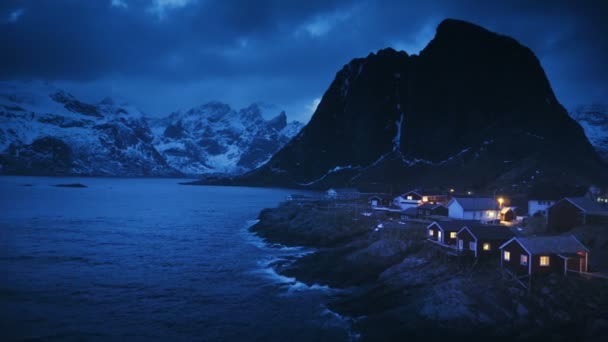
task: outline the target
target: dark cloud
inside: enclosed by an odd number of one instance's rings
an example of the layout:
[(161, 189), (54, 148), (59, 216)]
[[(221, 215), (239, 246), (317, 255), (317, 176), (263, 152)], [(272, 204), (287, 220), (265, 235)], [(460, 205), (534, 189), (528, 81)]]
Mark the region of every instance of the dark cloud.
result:
[(113, 1), (41, 1), (10, 0), (0, 2), (0, 43), (4, 50), (0, 57), (0, 79), (47, 79), (70, 85), (85, 96), (101, 98), (106, 93), (120, 94), (152, 113), (163, 113), (176, 108), (192, 106), (208, 100), (217, 99), (240, 105), (259, 100), (274, 103), (287, 108), (294, 115), (307, 116), (309, 104), (323, 93), (340, 67), (351, 59), (388, 46), (416, 53), (432, 38), (436, 26), (443, 18), (452, 17), (472, 21), (494, 31), (512, 36), (532, 49), (541, 60), (560, 100), (567, 106), (592, 102), (605, 102), (608, 88), (608, 39), (607, 2), (603, 1), (427, 1), (307, 1), (291, 2), (267, 0), (256, 1), (166, 0), (162, 1), (122, 0), (112, 5)]

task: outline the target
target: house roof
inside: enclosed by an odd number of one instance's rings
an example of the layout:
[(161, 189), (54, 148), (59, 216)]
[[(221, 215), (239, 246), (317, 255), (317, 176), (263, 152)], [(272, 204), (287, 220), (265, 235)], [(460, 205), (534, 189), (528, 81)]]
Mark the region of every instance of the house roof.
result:
[(413, 190), (405, 192), (400, 195), (400, 196), (404, 197), (403, 196), (411, 195), (416, 194), (414, 195), (422, 196), (419, 192), (415, 190)]
[(608, 214), (608, 210), (600, 205), (598, 203), (587, 197), (568, 197), (563, 199), (568, 201), (579, 208), (583, 211), (587, 213), (596, 213), (601, 214), (603, 213)]
[[(537, 254), (548, 253), (553, 254), (576, 253), (582, 251), (590, 251), (580, 242), (574, 236), (570, 235), (571, 236), (554, 236), (532, 237), (523, 237), (513, 238), (512, 240), (518, 241), (530, 254)], [(510, 240), (500, 247), (501, 249), (506, 245), (512, 241)]]
[(465, 211), (470, 211), (493, 210), (497, 210), (497, 203), (495, 199), (491, 198), (478, 198), (458, 197), (454, 197), (451, 201), (455, 201), (460, 204)]
[(417, 207), (412, 207), (405, 209), (403, 212), (403, 214), (408, 215), (417, 215)]
[(438, 204), (425, 203), (419, 206), (418, 207), (418, 208), (423, 209), (431, 209), (431, 210), (435, 209), (439, 207), (445, 207), (444, 205)]
[(464, 227), (468, 225), (480, 225), (479, 221), (469, 220), (455, 220), (451, 221), (435, 221), (428, 226), (427, 228), (434, 224), (437, 224), (442, 230), (447, 231), (458, 231)]
[(471, 234), (478, 239), (487, 240), (507, 240), (513, 238), (514, 236), (513, 232), (508, 228), (504, 226), (488, 225), (482, 225), (479, 224), (475, 225), (468, 225), (462, 229), (468, 229)]
[(508, 212), (509, 211), (514, 211), (512, 212), (517, 213), (517, 208), (515, 207), (503, 207), (500, 211), (500, 213), (504, 214)]

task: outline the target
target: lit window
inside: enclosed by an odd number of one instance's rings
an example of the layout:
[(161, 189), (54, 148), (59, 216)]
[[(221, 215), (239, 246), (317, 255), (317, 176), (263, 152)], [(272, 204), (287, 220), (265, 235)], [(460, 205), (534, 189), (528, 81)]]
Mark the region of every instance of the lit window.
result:
[(510, 252), (508, 251), (504, 251), (503, 255), (503, 259), (506, 261), (510, 261)]
[(409, 196), (407, 196), (407, 200), (412, 200), (413, 198), (411, 195)]
[(457, 236), (457, 232), (450, 232), (450, 237), (451, 239), (455, 239)]
[(528, 256), (524, 254), (521, 254), (520, 257), (520, 264), (524, 266), (527, 266), (528, 264)]
[(423, 202), (428, 202), (428, 197), (427, 196), (423, 196), (422, 199)]
[(494, 216), (494, 212), (492, 211), (487, 211), (487, 216), (489, 217), (493, 217)]
[(434, 235), (434, 231), (433, 230), (429, 230), (429, 236), (433, 236)]
[(442, 232), (440, 231), (436, 232), (438, 233), (437, 237), (438, 235), (438, 240), (441, 240), (442, 236)]
[(550, 260), (549, 256), (541, 256), (540, 259), (540, 266), (549, 266), (550, 264)]
[(490, 244), (488, 243), (483, 243), (483, 250), (485, 251), (489, 251), (490, 249)]

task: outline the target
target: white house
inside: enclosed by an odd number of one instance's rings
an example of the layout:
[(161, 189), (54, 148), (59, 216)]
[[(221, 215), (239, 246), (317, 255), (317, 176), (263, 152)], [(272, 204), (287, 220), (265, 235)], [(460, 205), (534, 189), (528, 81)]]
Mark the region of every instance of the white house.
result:
[(416, 208), (419, 204), (423, 203), (423, 196), (415, 191), (409, 191), (393, 199), (393, 205), (400, 208), (401, 210), (405, 210), (409, 208)]
[(546, 217), (547, 215), (547, 209), (556, 203), (556, 200), (546, 200), (534, 199), (530, 199), (528, 202), (528, 215), (531, 216), (536, 215), (534, 214), (539, 214)]
[(499, 206), (496, 200), (492, 198), (467, 198), (453, 197), (451, 201), (448, 204), (448, 217), (458, 219), (474, 220), (483, 222), (487, 222), (499, 219), (499, 212), (500, 214)]

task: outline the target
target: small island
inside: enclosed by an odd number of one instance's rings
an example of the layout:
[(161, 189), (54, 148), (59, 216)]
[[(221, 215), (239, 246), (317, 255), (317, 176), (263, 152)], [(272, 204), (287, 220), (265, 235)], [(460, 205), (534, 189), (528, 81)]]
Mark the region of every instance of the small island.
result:
[(70, 183), (68, 184), (57, 184), (53, 186), (58, 187), (75, 188), (87, 188), (87, 186), (83, 184), (79, 183)]

